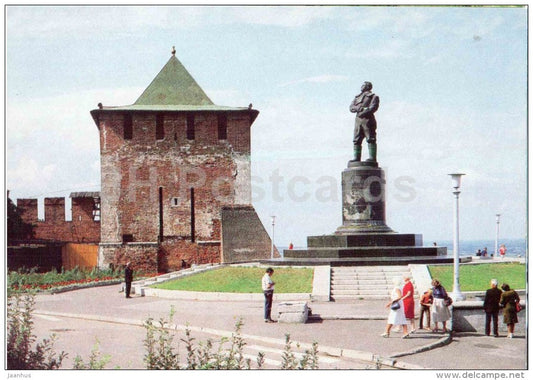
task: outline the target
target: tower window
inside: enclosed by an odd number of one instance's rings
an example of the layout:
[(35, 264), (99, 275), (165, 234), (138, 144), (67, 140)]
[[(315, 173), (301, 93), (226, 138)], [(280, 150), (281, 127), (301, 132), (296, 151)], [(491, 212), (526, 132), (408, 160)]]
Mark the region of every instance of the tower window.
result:
[(190, 140), (194, 140), (195, 138), (195, 131), (194, 124), (195, 120), (194, 115), (193, 113), (189, 113), (188, 115), (187, 113), (187, 139)]
[(227, 115), (225, 114), (219, 114), (218, 117), (218, 139), (221, 140), (226, 140), (227, 138)]
[(157, 114), (156, 117), (156, 140), (160, 140), (164, 139), (164, 115), (162, 114)]
[(127, 243), (135, 241), (134, 240), (133, 234), (124, 234), (123, 233), (122, 238), (123, 243)]
[(130, 114), (126, 114), (124, 117), (124, 126), (123, 124), (124, 130), (124, 139), (127, 140), (131, 140), (133, 135), (132, 115)]

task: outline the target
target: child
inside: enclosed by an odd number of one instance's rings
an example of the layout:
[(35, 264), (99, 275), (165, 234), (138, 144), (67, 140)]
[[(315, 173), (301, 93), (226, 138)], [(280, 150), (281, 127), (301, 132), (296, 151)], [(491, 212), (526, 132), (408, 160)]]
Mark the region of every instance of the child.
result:
[(433, 301), (432, 290), (430, 287), (420, 298), (420, 303), (421, 307), (420, 310), (420, 317), (419, 328), (423, 330), (423, 317), (424, 313), (426, 313), (427, 325), (426, 330), (430, 330), (431, 328), (431, 311), (430, 309)]

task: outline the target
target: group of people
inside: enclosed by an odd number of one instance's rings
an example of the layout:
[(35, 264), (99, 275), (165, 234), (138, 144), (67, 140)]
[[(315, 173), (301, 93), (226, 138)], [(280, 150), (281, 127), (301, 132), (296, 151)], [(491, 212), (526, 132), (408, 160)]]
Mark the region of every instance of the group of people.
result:
[[(507, 250), (506, 246), (503, 244), (501, 244), (498, 250), (498, 253), (501, 259), (502, 259), (505, 257)], [(488, 255), (487, 247), (484, 247), (483, 250), (479, 249), (478, 250), (476, 253), (476, 256), (481, 257), (487, 257)], [(493, 256), (493, 254), (490, 255)]]
[[(486, 291), (483, 307), (486, 314), (485, 333), (489, 337), (492, 323), (494, 337), (498, 337), (498, 319), (500, 308), (503, 312), (504, 322), (507, 326), (508, 338), (513, 338), (515, 325), (518, 321), (517, 314), (520, 310), (520, 298), (517, 292), (504, 283), (499, 290), (497, 279), (491, 279), (491, 288)], [(402, 338), (406, 338), (415, 332), (415, 315), (414, 288), (409, 276), (405, 274), (403, 281), (399, 278), (395, 280), (394, 288), (391, 294), (391, 299), (385, 306), (390, 309), (385, 332), (380, 335), (386, 338), (390, 336), (390, 332), (393, 326), (401, 326), (403, 330)], [(424, 314), (426, 321), (425, 329), (435, 332), (439, 332), (439, 323), (442, 323), (442, 331), (447, 332), (447, 321), (452, 317), (448, 307), (453, 303), (445, 289), (437, 279), (433, 279), (431, 288), (422, 294), (419, 301), (420, 305), (420, 314), (419, 329), (424, 329)], [(430, 328), (432, 320), (434, 324), (434, 329)]]
[[(381, 336), (386, 338), (390, 336), (390, 332), (393, 326), (402, 326), (403, 332), (402, 338), (407, 338), (416, 331), (415, 324), (415, 314), (414, 287), (409, 276), (405, 275), (403, 279), (403, 285), (401, 278), (396, 279), (393, 290), (391, 294), (391, 300), (386, 305), (390, 310), (385, 331)], [(420, 316), (419, 329), (423, 328), (424, 313), (426, 315), (427, 325), (426, 329), (430, 330), (431, 320), (435, 323), (432, 331), (437, 332), (439, 322), (442, 323), (443, 331), (447, 331), (446, 327), (447, 321), (452, 317), (448, 307), (452, 302), (445, 289), (436, 278), (432, 282), (432, 288), (428, 289), (420, 298)]]
[(492, 323), (494, 337), (498, 337), (498, 323), (500, 308), (503, 310), (503, 321), (507, 326), (507, 338), (513, 338), (515, 325), (518, 321), (517, 314), (520, 310), (520, 298), (518, 294), (515, 290), (511, 289), (509, 285), (505, 283), (501, 284), (501, 289), (498, 288), (498, 283), (497, 279), (492, 279), (490, 283), (490, 287), (486, 292), (483, 307), (486, 314), (485, 327), (485, 335), (490, 336), (491, 324)]

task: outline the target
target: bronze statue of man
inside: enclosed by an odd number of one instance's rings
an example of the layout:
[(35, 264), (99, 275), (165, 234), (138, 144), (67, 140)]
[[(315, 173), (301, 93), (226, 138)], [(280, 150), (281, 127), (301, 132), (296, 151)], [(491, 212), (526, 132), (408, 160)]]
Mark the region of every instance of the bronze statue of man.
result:
[(377, 125), (374, 113), (379, 109), (379, 97), (372, 92), (372, 83), (365, 81), (361, 88), (361, 93), (357, 95), (350, 105), (350, 112), (356, 113), (354, 136), (353, 142), (354, 144), (354, 161), (361, 161), (362, 143), (363, 139), (366, 138), (369, 152), (369, 157), (367, 161), (376, 162), (377, 156), (376, 130)]

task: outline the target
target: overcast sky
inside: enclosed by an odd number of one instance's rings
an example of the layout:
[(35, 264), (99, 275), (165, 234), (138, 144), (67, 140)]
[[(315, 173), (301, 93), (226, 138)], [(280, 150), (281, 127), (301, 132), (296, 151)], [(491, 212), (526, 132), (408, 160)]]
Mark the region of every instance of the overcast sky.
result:
[[(387, 177), (387, 224), (397, 232), (423, 234), (425, 243), (453, 238), (453, 199), (450, 172), (465, 172), (460, 195), (461, 239), (494, 239), (496, 214), (501, 212), (500, 238), (525, 238), (527, 230), (527, 9), (523, 7), (314, 7), (256, 6), (212, 7), (8, 6), (6, 12), (6, 186), (11, 192), (11, 198), (67, 196), (74, 191), (100, 191), (99, 133), (89, 113), (100, 101), (105, 105), (132, 105), (169, 59), (172, 46), (176, 46), (176, 55), (216, 105), (247, 106), (250, 102), (261, 113), (252, 127), (253, 202), (267, 230), (271, 231), (271, 215), (276, 215), (275, 244), (304, 246), (308, 235), (332, 234), (341, 223), (341, 173), (351, 158), (354, 117), (347, 108), (364, 81), (371, 81), (382, 103), (378, 112), (378, 160)], [(368, 154), (364, 143), (363, 158)]]

